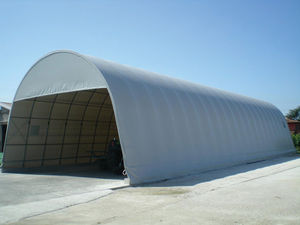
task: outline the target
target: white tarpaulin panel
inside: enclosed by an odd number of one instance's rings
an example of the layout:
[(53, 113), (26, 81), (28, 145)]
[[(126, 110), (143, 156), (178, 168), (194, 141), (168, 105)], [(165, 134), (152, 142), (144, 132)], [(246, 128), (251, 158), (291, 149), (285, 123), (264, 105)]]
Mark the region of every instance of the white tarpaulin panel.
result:
[[(184, 175), (195, 172), (218, 168), (258, 160), (288, 152), (294, 150), (289, 131), (283, 115), (275, 106), (265, 102), (192, 83), (94, 58), (67, 51), (60, 51), (49, 54), (40, 60), (32, 67), (24, 78), (17, 91), (12, 110), (12, 115), (21, 114), (10, 118), (8, 132), (7, 144), (4, 156), (4, 168), (28, 166), (42, 166), (35, 161), (47, 161), (45, 154), (61, 154), (62, 150), (57, 151), (57, 147), (48, 145), (45, 151), (45, 141), (29, 140), (38, 129), (44, 128), (45, 139), (51, 134), (50, 130), (60, 126), (58, 121), (54, 122), (54, 114), (48, 117), (51, 110), (58, 113), (69, 112), (62, 119), (67, 120), (71, 127), (73, 138), (69, 137), (70, 146), (66, 148), (66, 140), (57, 142), (69, 159), (68, 163), (79, 163), (79, 152), (85, 152), (89, 149), (88, 145), (93, 143), (93, 137), (86, 137), (84, 144), (81, 144), (83, 133), (100, 122), (95, 117), (97, 111), (102, 111), (101, 107), (94, 109), (90, 104), (92, 97), (84, 91), (108, 90), (110, 106), (103, 115), (104, 121), (115, 121), (113, 126), (99, 125), (99, 142), (106, 141), (111, 137), (118, 135), (121, 144), (125, 166), (131, 184), (154, 181)], [(74, 109), (74, 122), (71, 126), (71, 105), (63, 106), (59, 99), (63, 93), (82, 93), (82, 106)], [(48, 97), (56, 98), (48, 101), (49, 105), (43, 107), (41, 99)], [(54, 124), (50, 125), (39, 119), (44, 116)], [(53, 139), (58, 138), (68, 132), (61, 134), (54, 132)], [(35, 149), (28, 146), (31, 141), (36, 144)], [(85, 121), (85, 125), (75, 123), (80, 120)], [(42, 128), (34, 128), (34, 123), (39, 124)], [(10, 141), (20, 144), (9, 145)], [(22, 104), (24, 109), (17, 111)], [(105, 131), (112, 129), (112, 133)]]

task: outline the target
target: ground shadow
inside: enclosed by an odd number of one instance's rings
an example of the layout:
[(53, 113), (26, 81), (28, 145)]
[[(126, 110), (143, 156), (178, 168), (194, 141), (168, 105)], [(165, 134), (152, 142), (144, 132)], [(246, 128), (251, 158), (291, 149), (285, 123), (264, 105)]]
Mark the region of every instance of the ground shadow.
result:
[(127, 178), (127, 176), (119, 175), (114, 173), (107, 170), (101, 169), (97, 163), (93, 163), (95, 164), (83, 164), (81, 165), (63, 166), (41, 167), (35, 168), (10, 169), (6, 169), (1, 171), (4, 173), (27, 174), (34, 175), (47, 175), (66, 176), (81, 177), (90, 178), (111, 179), (122, 180), (126, 178)]
[[(238, 174), (266, 167), (283, 163), (297, 159), (300, 157), (300, 154), (294, 153), (289, 154), (255, 162), (228, 167), (222, 169), (212, 170), (194, 173), (185, 176), (179, 177), (173, 179), (169, 179), (157, 182), (141, 184), (132, 186), (136, 187), (161, 187), (184, 186), (192, 186), (200, 183), (205, 182)], [(117, 175), (113, 173), (99, 168), (99, 164), (94, 164), (90, 165), (62, 166), (28, 169), (8, 170), (2, 172), (9, 173), (13, 173), (37, 175), (49, 175), (66, 176), (83, 177), (90, 178), (111, 179), (122, 180), (128, 177), (127, 176)]]
[(266, 167), (279, 164), (298, 159), (300, 158), (300, 154), (294, 153), (290, 153), (285, 155), (258, 161), (250, 163), (233, 166), (215, 170), (204, 171), (200, 173), (195, 173), (185, 176), (172, 179), (164, 180), (160, 182), (148, 183), (139, 185), (135, 185), (135, 187), (163, 187), (186, 186), (192, 186), (201, 183), (234, 175)]

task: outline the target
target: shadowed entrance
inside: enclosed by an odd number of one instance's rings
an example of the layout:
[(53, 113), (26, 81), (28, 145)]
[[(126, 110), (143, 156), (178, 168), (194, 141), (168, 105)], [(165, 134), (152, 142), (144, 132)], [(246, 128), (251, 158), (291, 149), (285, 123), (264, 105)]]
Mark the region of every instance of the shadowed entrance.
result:
[(4, 160), (7, 168), (28, 168), (45, 166), (68, 165), (88, 163), (92, 163), (98, 158), (106, 153), (110, 139), (118, 138), (118, 133), (113, 109), (110, 97), (106, 88), (98, 89), (88, 90), (45, 96), (23, 100), (15, 102), (11, 114)]

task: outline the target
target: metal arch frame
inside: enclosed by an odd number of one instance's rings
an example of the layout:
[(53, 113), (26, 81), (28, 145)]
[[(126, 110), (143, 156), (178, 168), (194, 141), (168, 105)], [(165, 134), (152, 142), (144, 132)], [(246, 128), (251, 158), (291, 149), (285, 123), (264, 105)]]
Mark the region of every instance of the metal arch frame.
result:
[[(48, 120), (48, 118), (36, 117), (31, 117), (32, 119), (39, 120)], [(28, 117), (12, 116), (11, 117), (11, 118), (24, 119), (28, 119)], [(65, 119), (56, 118), (52, 118), (49, 120), (58, 121), (64, 121)], [(77, 122), (82, 120), (72, 119), (67, 120), (70, 121)], [(95, 120), (83, 120), (81, 121), (88, 122), (95, 122)], [(106, 121), (99, 121), (102, 123), (110, 123), (110, 120)], [(75, 105), (74, 103), (73, 105)]]
[[(89, 157), (91, 163), (91, 159), (92, 154), (86, 156), (80, 157), (78, 156), (81, 136), (83, 123), (85, 121), (92, 122), (96, 122), (96, 126), (95, 126), (92, 144), (92, 149), (94, 149), (95, 144), (102, 144), (106, 146), (103, 152), (105, 152), (108, 144), (107, 142), (109, 137), (114, 112), (112, 104), (105, 104), (110, 96), (108, 92), (104, 93), (100, 92), (96, 92), (100, 89), (94, 89), (93, 91), (89, 90), (84, 90), (84, 92), (88, 92), (93, 93), (89, 98), (87, 104), (81, 104), (84, 102), (75, 102), (76, 98), (81, 91), (73, 92), (72, 100), (68, 102), (57, 100), (59, 94), (55, 94), (54, 98), (49, 101), (41, 100), (36, 97), (31, 99), (27, 99), (23, 100), (32, 103), (30, 113), (27, 117), (17, 116), (13, 116), (10, 118), (15, 118), (24, 119), (28, 120), (27, 125), (25, 139), (25, 144), (9, 144), (12, 145), (25, 145), (24, 147), (23, 160), (12, 160), (15, 162), (21, 162), (24, 169), (26, 162), (34, 162), (41, 161), (40, 165), (43, 166), (45, 165), (45, 161), (50, 160), (59, 160), (59, 165), (62, 165), (62, 159), (75, 159), (76, 164), (79, 158), (85, 158)], [(56, 120), (65, 121), (64, 128), (63, 136), (63, 140), (59, 143), (51, 144), (49, 145), (56, 145), (60, 148), (59, 157), (46, 159), (46, 150), (48, 145), (48, 138), (50, 122), (52, 120)], [(80, 126), (79, 141), (77, 144), (76, 157), (63, 157), (64, 147), (67, 145), (74, 145), (72, 144), (65, 143), (65, 139), (67, 130), (67, 126), (70, 121), (79, 121), (81, 122)], [(33, 119), (42, 120), (47, 120), (45, 139), (43, 144), (28, 144), (29, 140), (31, 124)], [(47, 103), (52, 105), (47, 118), (40, 117), (33, 117), (33, 112), (36, 106), (36, 103)], [(56, 119), (52, 118), (54, 107), (56, 103), (68, 105), (68, 111), (65, 119)], [(30, 159), (26, 160), (27, 155), (27, 151), (30, 146), (43, 146), (42, 155), (40, 159)], [(106, 137), (106, 141), (102, 142), (96, 143), (96, 136), (97, 128), (104, 123), (109, 123), (109, 127), (107, 131)], [(73, 105), (85, 106), (84, 113), (81, 120), (69, 119), (69, 116)], [(97, 115), (96, 120), (84, 120), (84, 119), (88, 106), (99, 108)], [(109, 120), (105, 121), (100, 121), (103, 109), (108, 109), (113, 110)], [(94, 104), (89, 104), (96, 93), (100, 95), (105, 97), (104, 98), (100, 105)], [(89, 142), (83, 144), (91, 144)]]
[(107, 134), (106, 137), (105, 151), (106, 150), (107, 150), (108, 145), (108, 141), (110, 134), (110, 132), (112, 121), (114, 117), (114, 111), (112, 107), (112, 113), (111, 114), (110, 121)]
[[(45, 144), (37, 143), (39, 144), (27, 144), (30, 146), (40, 146)], [(61, 143), (49, 143), (46, 145), (61, 145)], [(21, 146), (25, 144), (10, 144), (8, 145), (15, 146)], [(63, 143), (66, 145), (74, 145), (74, 143)], [(95, 144), (105, 144), (105, 142), (98, 142)], [(91, 142), (87, 142), (85, 143), (80, 143), (83, 144), (91, 144)], [(90, 137), (91, 137), (91, 135), (87, 136)]]
[[(68, 105), (71, 103), (69, 102), (63, 101), (59, 101), (59, 100), (55, 102), (58, 104)], [(36, 100), (37, 103), (52, 103), (52, 101), (46, 101), (40, 100)], [(76, 102), (71, 105), (83, 106), (86, 106), (86, 104)], [(98, 108), (99, 106), (100, 105), (96, 103), (92, 103), (91, 105), (90, 103), (90, 107), (93, 107)], [(103, 105), (103, 108), (109, 108), (112, 106), (107, 104), (108, 105)], [(32, 100), (26, 99), (21, 101), (26, 101), (30, 102)], [(85, 92), (85, 90), (81, 91), (75, 91), (78, 92)], [(96, 92), (94, 92), (102, 95), (104, 94), (97, 92)], [(70, 93), (74, 93), (76, 92), (72, 92)]]
[(36, 102), (36, 98), (33, 98), (32, 103), (32, 104), (29, 117), (27, 130), (26, 135), (25, 141), (25, 145), (23, 157), (22, 168), (25, 168), (25, 164), (27, 153), (28, 140), (29, 136), (30, 128), (31, 127), (32, 113)]
[(55, 98), (53, 100), (49, 114), (47, 126), (46, 135), (44, 145), (43, 154), (42, 152), (41, 166), (44, 166), (45, 156), (47, 146), (48, 136), (50, 123), (51, 119), (54, 106), (56, 102), (56, 100), (58, 96), (58, 94), (56, 94)]
[(83, 122), (85, 117), (86, 112), (89, 106), (89, 104), (91, 100), (94, 96), (97, 91), (97, 89), (95, 89), (92, 93), (87, 102), (85, 107), (84, 112), (82, 116), (80, 127), (79, 135), (78, 140), (75, 158), (75, 164), (79, 163), (78, 162), (78, 157), (80, 144), (82, 131)]
[[(105, 96), (103, 101), (99, 108), (99, 110), (97, 114), (96, 121), (96, 125), (94, 131), (93, 139), (92, 144), (92, 150), (94, 150), (96, 136), (97, 130), (99, 124), (99, 120), (101, 115), (101, 110), (102, 112), (103, 107), (102, 107), (108, 98), (109, 97), (109, 93), (108, 92), (106, 96)], [(90, 164), (92, 161), (93, 152), (92, 154), (91, 152), (89, 162)]]
[[(83, 104), (78, 104), (74, 102), (80, 91), (76, 92), (73, 92), (73, 97), (69, 103), (57, 101), (59, 94), (56, 94), (52, 101), (42, 101), (37, 98), (31, 99), (30, 102), (33, 102), (31, 108), (30, 115), (27, 117), (16, 116), (12, 116), (12, 118), (29, 119), (26, 133), (25, 142), (26, 149), (30, 146), (43, 146), (43, 150), (41, 159), (32, 159), (26, 160), (27, 151), (24, 151), (24, 160), (13, 160), (17, 162), (21, 162), (25, 165), (26, 162), (32, 162), (41, 161), (41, 166), (44, 166), (45, 160), (59, 160), (59, 165), (63, 164), (62, 163), (62, 159), (75, 159), (76, 164), (79, 157), (80, 158), (85, 158), (89, 157), (91, 162), (91, 155), (80, 157), (78, 155), (78, 148), (81, 143), (80, 141), (82, 130), (83, 122), (96, 122), (96, 124), (93, 135), (87, 135), (89, 136), (93, 136), (92, 149), (94, 149), (95, 144), (101, 144), (105, 145), (105, 150), (102, 152), (105, 152), (108, 144), (107, 142), (108, 140), (112, 123), (114, 112), (113, 108), (111, 104), (105, 104), (109, 97), (109, 93), (101, 93), (96, 91), (99, 89), (94, 89), (94, 91), (87, 91), (93, 93), (89, 98), (87, 103), (85, 106), (84, 112), (81, 120), (73, 119), (69, 119), (70, 112), (73, 105), (78, 105), (83, 106)], [(77, 144), (76, 157), (63, 157), (63, 150), (64, 146), (69, 145), (75, 145), (72, 143), (65, 143), (65, 139), (66, 135), (67, 127), (69, 121), (80, 121), (81, 123), (80, 127), (79, 140)], [(29, 139), (30, 127), (31, 122), (33, 119), (42, 120), (47, 120), (47, 125), (45, 137), (45, 140), (43, 144), (28, 144)], [(63, 139), (61, 143), (57, 143), (51, 144), (47, 143), (48, 141), (49, 128), (51, 120), (65, 121), (64, 128)], [(96, 94), (105, 96), (100, 106), (93, 105), (91, 106), (99, 108), (97, 113), (96, 120), (84, 120), (85, 115), (90, 102), (95, 95)], [(34, 117), (32, 116), (34, 108), (36, 107), (36, 103), (40, 103), (50, 103), (51, 107), (47, 118), (39, 117)], [(65, 119), (58, 119), (52, 118), (54, 107), (56, 103), (68, 105), (68, 111)], [(109, 127), (107, 131), (106, 140), (105, 142), (100, 142), (96, 143), (96, 136), (97, 128), (104, 123), (109, 123)], [(48, 145), (54, 145), (61, 146), (60, 153), (58, 158), (53, 158), (45, 159), (46, 149)], [(112, 109), (112, 113), (108, 121), (99, 121), (102, 114), (104, 108)], [(23, 144), (9, 144), (12, 145), (25, 145)], [(89, 142), (83, 144), (91, 144)], [(28, 99), (24, 101), (29, 101)]]
[(70, 112), (74, 101), (76, 97), (79, 92), (74, 92), (74, 95), (70, 103), (69, 102), (69, 107), (67, 112), (67, 116), (65, 122), (63, 137), (62, 144), (61, 143), (61, 148), (59, 156), (59, 163), (57, 164), (61, 165), (62, 161), (63, 150), (65, 142), (66, 130), (66, 129), (69, 119)]

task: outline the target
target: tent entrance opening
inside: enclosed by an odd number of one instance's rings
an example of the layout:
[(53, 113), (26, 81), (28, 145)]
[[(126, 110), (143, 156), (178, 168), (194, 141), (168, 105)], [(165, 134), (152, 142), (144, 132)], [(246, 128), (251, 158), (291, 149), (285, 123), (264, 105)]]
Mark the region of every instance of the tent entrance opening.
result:
[[(112, 104), (108, 91), (104, 88), (98, 89), (64, 93), (38, 97), (15, 102), (11, 114), (7, 140), (5, 154), (6, 168), (27, 168), (59, 165), (90, 164), (97, 162), (103, 163), (103, 159), (110, 157), (110, 161), (106, 159), (104, 163), (108, 161), (114, 165), (117, 163), (115, 158), (108, 152), (118, 147), (119, 137)], [(119, 143), (119, 149), (121, 156), (119, 165), (123, 166), (121, 147)], [(107, 166), (111, 169), (111, 164)]]

